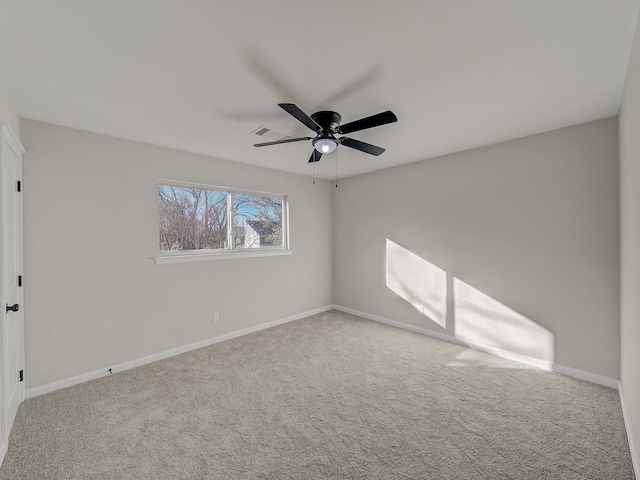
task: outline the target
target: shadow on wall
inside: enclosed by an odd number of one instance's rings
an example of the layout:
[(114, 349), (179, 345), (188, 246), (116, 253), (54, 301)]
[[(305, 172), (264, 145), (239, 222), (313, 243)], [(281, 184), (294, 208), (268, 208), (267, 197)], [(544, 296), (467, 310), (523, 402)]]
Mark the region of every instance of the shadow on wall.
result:
[(443, 328), (447, 326), (447, 294), (453, 295), (453, 325), (454, 337), (470, 347), (515, 360), (523, 361), (541, 368), (551, 369), (554, 361), (554, 336), (550, 331), (461, 280), (457, 278), (453, 278), (453, 292), (447, 292), (447, 280), (445, 271), (389, 239), (386, 239), (386, 286), (397, 295), (413, 306), (416, 310)]

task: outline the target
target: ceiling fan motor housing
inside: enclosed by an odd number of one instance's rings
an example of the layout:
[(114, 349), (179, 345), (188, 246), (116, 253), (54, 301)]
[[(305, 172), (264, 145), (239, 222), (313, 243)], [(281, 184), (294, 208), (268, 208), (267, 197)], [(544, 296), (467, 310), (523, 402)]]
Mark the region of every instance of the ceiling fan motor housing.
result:
[(332, 111), (319, 111), (314, 113), (310, 117), (323, 129), (322, 133), (335, 133), (335, 129), (340, 125), (341, 119), (341, 115), (336, 112)]

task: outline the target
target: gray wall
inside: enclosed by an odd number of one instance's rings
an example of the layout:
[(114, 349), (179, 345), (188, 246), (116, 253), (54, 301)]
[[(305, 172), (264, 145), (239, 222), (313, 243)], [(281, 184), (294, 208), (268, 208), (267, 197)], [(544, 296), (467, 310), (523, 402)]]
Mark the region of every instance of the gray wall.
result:
[[(315, 185), (307, 178), (33, 121), (22, 120), (22, 140), (27, 150), (24, 162), (25, 302), (27, 388), (34, 387), (271, 321), (332, 304), (332, 184), (320, 181)], [(287, 194), (290, 202), (290, 237), (293, 255), (158, 265), (151, 258), (158, 253), (158, 182), (160, 178)], [(212, 312), (220, 312), (220, 323), (212, 324)]]
[(10, 125), (16, 135), (20, 138), (20, 119), (16, 110), (0, 78), (0, 122), (4, 122)]
[(636, 460), (640, 460), (640, 267), (640, 25), (636, 31), (630, 59), (619, 118), (620, 140), (620, 190), (621, 230), (621, 390), (623, 401), (626, 407), (626, 420), (631, 434), (630, 443), (634, 444)]
[[(461, 331), (477, 342), (568, 367), (619, 379), (619, 251), (617, 118), (607, 119), (342, 180), (334, 201), (334, 300), (335, 304), (450, 335)], [(420, 312), (414, 305), (438, 301), (419, 291), (413, 291), (414, 298), (403, 298), (387, 287), (387, 238), (406, 251), (407, 262), (414, 256), (434, 270), (422, 269), (422, 282), (435, 281), (437, 268), (445, 271), (447, 297), (446, 328), (441, 327), (427, 307)], [(551, 342), (553, 359), (544, 358), (545, 344), (537, 357), (538, 342)], [(395, 282), (405, 282), (410, 291), (412, 279), (400, 276)]]

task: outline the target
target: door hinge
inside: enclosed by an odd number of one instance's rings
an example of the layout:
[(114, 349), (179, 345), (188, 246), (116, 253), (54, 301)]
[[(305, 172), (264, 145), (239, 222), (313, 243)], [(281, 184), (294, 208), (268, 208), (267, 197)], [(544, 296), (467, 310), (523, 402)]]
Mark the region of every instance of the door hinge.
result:
[(19, 380), (20, 382), (24, 381), (24, 372), (25, 371), (21, 370), (19, 372)]
[(17, 181), (17, 192), (21, 192), (21, 181)]
[(18, 276), (18, 286), (21, 287), (22, 287), (22, 275)]

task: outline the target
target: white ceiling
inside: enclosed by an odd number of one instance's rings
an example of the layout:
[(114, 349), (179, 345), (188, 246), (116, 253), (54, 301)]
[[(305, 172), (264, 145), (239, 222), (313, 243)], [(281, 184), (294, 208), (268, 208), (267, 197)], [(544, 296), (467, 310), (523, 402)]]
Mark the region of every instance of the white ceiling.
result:
[[(279, 0), (97, 1), (75, 0), (0, 0), (0, 78), (22, 118), (28, 118), (311, 176), (310, 142), (254, 148), (260, 137), (249, 134), (262, 125), (299, 137), (312, 133), (276, 105), (281, 102), (294, 102), (309, 114), (323, 108), (340, 112), (344, 123), (391, 108), (400, 121), (349, 136), (387, 148), (383, 155), (375, 157), (344, 147), (338, 148), (338, 177), (346, 177), (614, 115), (618, 111), (640, 0)], [(334, 178), (336, 165), (333, 155), (324, 157), (314, 172), (321, 178)]]

